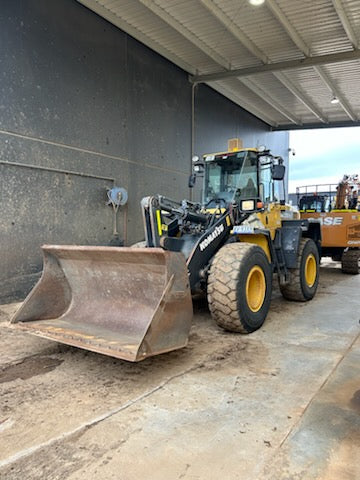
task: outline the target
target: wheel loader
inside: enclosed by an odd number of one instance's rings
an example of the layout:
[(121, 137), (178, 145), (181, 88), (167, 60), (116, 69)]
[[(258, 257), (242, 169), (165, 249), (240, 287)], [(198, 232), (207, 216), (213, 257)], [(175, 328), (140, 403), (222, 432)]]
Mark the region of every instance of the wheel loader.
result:
[(331, 257), (333, 261), (340, 261), (343, 272), (349, 274), (360, 274), (360, 214), (358, 202), (358, 193), (360, 189), (360, 183), (358, 175), (344, 175), (342, 180), (336, 185), (316, 185), (297, 187), (297, 194), (298, 202), (301, 218), (311, 221), (319, 221), (321, 226), (322, 235), (321, 250), (321, 257)]
[(229, 152), (207, 155), (194, 163), (194, 171), (189, 180), (189, 186), (193, 186), (197, 175), (203, 176), (203, 203), (184, 200), (180, 202), (158, 195), (144, 198), (141, 203), (146, 243), (140, 248), (119, 247), (43, 245), (44, 267), (42, 277), (11, 321), (14, 326), (45, 338), (134, 362), (159, 354), (184, 347), (187, 343), (193, 314), (191, 294), (201, 291), (206, 293), (212, 317), (220, 327), (233, 332), (250, 333), (261, 327), (268, 313), (272, 292), (273, 274), (277, 276), (281, 292), (287, 300), (307, 301), (312, 299), (317, 289), (319, 272), (320, 227), (317, 223), (300, 220), (298, 212), (294, 212), (284, 203), (284, 167), (281, 157), (274, 156), (268, 150), (239, 149)]

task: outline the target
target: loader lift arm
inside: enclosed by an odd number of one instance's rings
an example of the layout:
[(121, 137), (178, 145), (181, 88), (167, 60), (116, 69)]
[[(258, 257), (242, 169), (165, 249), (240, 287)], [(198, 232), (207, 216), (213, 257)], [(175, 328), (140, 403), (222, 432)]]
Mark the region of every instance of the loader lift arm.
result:
[(232, 219), (227, 208), (224, 213), (220, 208), (211, 213), (202, 211), (201, 204), (186, 201), (178, 202), (160, 195), (149, 197), (145, 197), (142, 201), (142, 210), (147, 247), (161, 247), (172, 252), (180, 252), (184, 255), (189, 273), (189, 284), (193, 292), (206, 277), (206, 273), (211, 259), (221, 246), (228, 240), (233, 224)]

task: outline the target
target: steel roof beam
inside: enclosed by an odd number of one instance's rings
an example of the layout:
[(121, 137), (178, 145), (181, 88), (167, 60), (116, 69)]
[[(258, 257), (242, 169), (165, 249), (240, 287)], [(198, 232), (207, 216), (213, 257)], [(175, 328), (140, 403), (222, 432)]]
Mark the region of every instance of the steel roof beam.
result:
[(360, 50), (355, 50), (338, 53), (309, 57), (302, 59), (286, 61), (268, 64), (258, 66), (232, 70), (210, 74), (190, 76), (190, 80), (194, 83), (216, 81), (232, 77), (239, 77), (239, 78), (263, 73), (283, 71), (302, 68), (352, 61), (360, 59)]
[[(274, 0), (267, 0), (266, 4), (274, 16), (300, 51), (304, 54), (305, 57), (310, 57), (311, 53), (310, 49), (293, 26)], [(277, 79), (310, 111), (321, 121), (325, 123), (328, 122), (326, 118), (313, 102), (302, 92), (281, 72), (273, 73)]]
[(269, 104), (273, 108), (281, 114), (292, 122), (296, 124), (301, 125), (301, 120), (292, 114), (288, 111), (262, 89), (257, 85), (256, 85), (254, 81), (249, 79), (244, 78), (240, 80), (245, 86), (256, 94)]
[[(269, 63), (268, 58), (249, 40), (223, 11), (210, 0), (200, 0), (203, 5), (242, 43), (245, 47), (265, 64)], [(272, 0), (267, 0), (266, 4), (275, 17), (298, 48), (303, 53), (305, 57), (309, 57), (311, 53), (309, 48), (300, 36), (276, 3)], [(273, 72), (276, 77), (282, 84), (302, 102), (304, 106), (323, 122), (327, 122), (327, 119), (308, 97), (303, 93), (283, 75)], [(347, 114), (352, 119), (356, 118), (346, 100), (336, 88), (331, 80), (328, 76), (320, 75), (322, 71), (320, 67), (315, 67), (317, 71), (329, 89), (333, 91), (336, 95), (342, 107)], [(285, 109), (279, 109), (280, 105), (263, 92), (261, 97), (273, 107), (292, 121), (294, 121), (294, 116), (290, 114), (291, 119)], [(247, 81), (246, 86), (259, 96), (259, 88)], [(298, 120), (293, 123), (299, 123)]]
[[(239, 77), (240, 81), (272, 107), (294, 123), (301, 124), (300, 120), (284, 108), (254, 83), (240, 78), (266, 72), (278, 72), (282, 70), (349, 61), (360, 58), (360, 51), (347, 52), (307, 58), (294, 61), (270, 63), (268, 58), (212, 0), (200, 0), (201, 4), (246, 48), (265, 65), (235, 70), (228, 70), (231, 63), (183, 25), (175, 18), (154, 2), (149, 0), (137, 0), (185, 38), (217, 64), (225, 71), (207, 75), (194, 75), (189, 78), (194, 83), (215, 81), (230, 77)], [(194, 73), (194, 67), (187, 64), (160, 45), (152, 45), (152, 40), (128, 24), (114, 13), (103, 7), (95, 0), (80, 0), (95, 11), (119, 27), (127, 31), (141, 41), (184, 68), (190, 73)], [(267, 5), (300, 50), (306, 55), (310, 53), (309, 49), (297, 33), (286, 17), (273, 0), (267, 0)], [(274, 74), (300, 101), (322, 121), (326, 122), (325, 118), (313, 104), (282, 74)], [(352, 120), (356, 120), (356, 116), (347, 102), (342, 96), (329, 77), (321, 68), (315, 69), (333, 94), (337, 96), (341, 105)], [(352, 36), (350, 40), (353, 44), (354, 36), (340, 0), (332, 0), (348, 36), (350, 31)], [(246, 109), (249, 109), (247, 101)]]
[(299, 35), (296, 30), (293, 26), (289, 21), (285, 15), (275, 2), (274, 0), (266, 0), (266, 4), (273, 14), (277, 19), (294, 43), (301, 51), (306, 57), (309, 57), (311, 53), (309, 48), (302, 39)]
[[(215, 62), (225, 68), (229, 67), (229, 63), (201, 40), (162, 8), (157, 5), (152, 1), (148, 0), (137, 0), (168, 24), (190, 42), (204, 53)], [(269, 104), (273, 108), (278, 111), (289, 120), (299, 125), (300, 121), (284, 109), (268, 95), (263, 94), (263, 92), (259, 93), (259, 89), (255, 87), (250, 89), (259, 96), (264, 102)], [(259, 49), (257, 53), (260, 53)]]
[(351, 120), (355, 121), (359, 120), (356, 115), (344, 97), (327, 74), (322, 67), (318, 66), (315, 69), (332, 94), (332, 95), (336, 96), (339, 102), (344, 110)]
[(276, 128), (278, 125), (274, 120), (269, 117), (261, 110), (255, 107), (244, 99), (244, 98), (237, 95), (234, 92), (224, 85), (224, 83), (218, 84), (217, 82), (213, 82), (210, 86), (220, 93), (225, 96), (231, 100), (236, 104), (237, 104), (242, 108), (254, 115), (272, 127)]
[[(268, 63), (269, 59), (242, 31), (212, 0), (199, 0), (202, 4), (217, 20), (221, 22), (228, 31), (252, 54), (264, 64)], [(287, 119), (296, 124), (301, 126), (301, 121), (289, 112), (258, 86), (254, 82), (244, 78), (238, 80), (244, 85)]]
[[(267, 57), (249, 40), (242, 34), (229, 18), (210, 0), (200, 0), (215, 17), (219, 19), (248, 50), (258, 57), (264, 63), (268, 63)], [(301, 52), (308, 58), (311, 54), (310, 49), (303, 40), (278, 6), (273, 0), (267, 0), (266, 4), (276, 18)], [(316, 116), (323, 122), (327, 121), (317, 107), (288, 80), (283, 74), (274, 74), (283, 85), (287, 88)], [(341, 93), (335, 86), (331, 79), (320, 66), (315, 67), (315, 69), (326, 85), (337, 97), (341, 106), (347, 114), (352, 120), (356, 120), (356, 116), (348, 103)], [(339, 13), (340, 18), (348, 35), (353, 44), (355, 36), (347, 19), (342, 5), (340, 0), (333, 0), (334, 5)], [(274, 102), (273, 107), (279, 111), (278, 106)], [(251, 88), (251, 82), (246, 85)], [(256, 93), (256, 86), (252, 90)], [(264, 100), (266, 95), (263, 95)]]
[(323, 114), (309, 99), (305, 98), (304, 94), (282, 73), (278, 71), (275, 75), (280, 82), (301, 102), (322, 122), (327, 123), (328, 121), (326, 117)]
[(269, 62), (269, 60), (267, 57), (242, 31), (212, 0), (199, 0), (202, 4), (215, 18), (223, 24), (226, 28), (246, 49), (265, 64)]
[[(290, 23), (285, 15), (273, 0), (267, 0), (267, 5), (283, 27), (295, 44), (304, 55), (308, 57), (311, 53), (309, 48), (299, 35), (295, 29)], [(356, 119), (356, 116), (345, 98), (335, 86), (331, 79), (324, 71), (321, 66), (315, 66), (314, 68), (329, 90), (338, 98), (340, 105), (352, 121)], [(347, 19), (342, 5), (340, 0), (333, 0), (334, 8), (336, 3), (342, 16), (340, 18), (345, 29), (344, 23), (352, 29)]]
[(332, 121), (328, 123), (305, 123), (300, 126), (292, 124), (283, 124), (275, 126), (274, 124), (272, 127), (272, 131), (297, 130), (311, 129), (330, 128), (334, 128), (360, 126), (360, 121), (355, 122), (348, 120), (344, 121)]
[(346, 33), (349, 40), (354, 48), (356, 49), (360, 47), (359, 41), (355, 34), (355, 33), (346, 14), (344, 7), (341, 0), (332, 0), (333, 5), (338, 16)]
[[(223, 24), (233, 35), (245, 47), (264, 64), (270, 63), (269, 59), (239, 28), (212, 0), (200, 0), (203, 5), (209, 10), (211, 14)], [(254, 83), (244, 79), (240, 79), (244, 84), (255, 93), (260, 96), (275, 109), (287, 118), (297, 124), (301, 124), (301, 121), (284, 108), (270, 96), (256, 85)], [(302, 48), (307, 48), (277, 6), (272, 0), (267, 0), (270, 2), (269, 6), (275, 15), (282, 23), (293, 40), (299, 43)], [(312, 112), (314, 108), (310, 101), (308, 101), (308, 109)], [(307, 106), (307, 99), (302, 95), (302, 103)]]
[(216, 63), (221, 66), (227, 70), (230, 68), (230, 63), (220, 55), (217, 52), (195, 35), (188, 29), (174, 18), (174, 17), (167, 13), (164, 9), (160, 7), (151, 0), (137, 0), (142, 4), (160, 18), (171, 27), (198, 48)]

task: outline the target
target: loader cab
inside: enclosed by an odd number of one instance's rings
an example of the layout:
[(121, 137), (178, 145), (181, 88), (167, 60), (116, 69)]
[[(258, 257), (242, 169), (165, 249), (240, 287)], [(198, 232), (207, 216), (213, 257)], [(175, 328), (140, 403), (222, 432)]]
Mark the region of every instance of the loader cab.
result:
[(259, 197), (258, 164), (258, 156), (256, 150), (241, 150), (241, 151), (204, 155), (205, 177), (203, 202), (209, 209), (218, 206), (225, 207), (234, 202), (238, 203), (242, 200), (247, 199), (256, 199)]
[(267, 204), (282, 200), (284, 196), (284, 190), (277, 180), (283, 180), (285, 167), (281, 164), (279, 157), (275, 157), (268, 151), (259, 152), (255, 149), (244, 149), (239, 151), (204, 155), (204, 180), (203, 203), (206, 208), (225, 208), (230, 204), (238, 204), (241, 210), (261, 210)]

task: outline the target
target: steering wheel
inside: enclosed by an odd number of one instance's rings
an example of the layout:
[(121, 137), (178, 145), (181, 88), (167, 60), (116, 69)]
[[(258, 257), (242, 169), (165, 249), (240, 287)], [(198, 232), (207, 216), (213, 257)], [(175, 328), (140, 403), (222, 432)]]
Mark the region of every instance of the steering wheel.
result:
[(214, 202), (220, 207), (222, 201), (226, 209), (228, 203), (225, 199), (221, 197), (217, 197), (210, 200), (206, 203), (205, 208), (207, 208), (210, 203)]

